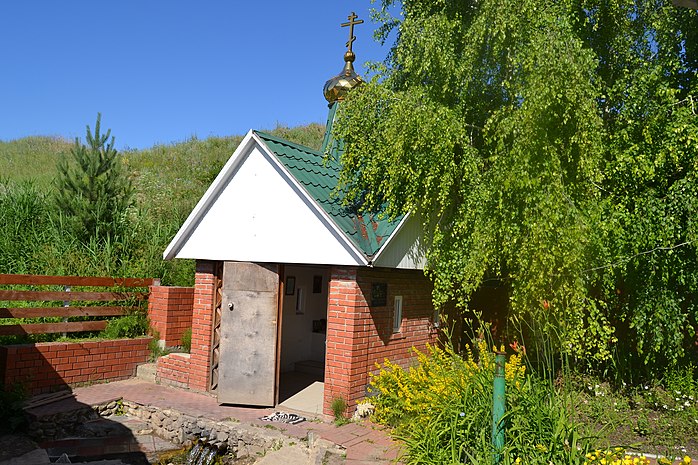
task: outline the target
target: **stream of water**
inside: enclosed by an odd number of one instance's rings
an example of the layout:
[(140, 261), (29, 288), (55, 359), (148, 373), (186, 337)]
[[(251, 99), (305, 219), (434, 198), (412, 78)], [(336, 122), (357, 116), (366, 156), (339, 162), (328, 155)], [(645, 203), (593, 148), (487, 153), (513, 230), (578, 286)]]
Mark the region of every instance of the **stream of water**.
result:
[(204, 441), (197, 441), (192, 447), (187, 455), (185, 465), (213, 465), (220, 451), (217, 447)]

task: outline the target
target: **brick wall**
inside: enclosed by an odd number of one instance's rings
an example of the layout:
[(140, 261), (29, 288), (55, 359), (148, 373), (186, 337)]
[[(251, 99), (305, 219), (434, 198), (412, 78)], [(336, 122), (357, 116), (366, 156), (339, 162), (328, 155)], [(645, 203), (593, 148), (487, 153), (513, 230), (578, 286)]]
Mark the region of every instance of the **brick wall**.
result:
[[(437, 333), (432, 324), (433, 308), (431, 301), (432, 287), (421, 271), (348, 267), (337, 266), (331, 268), (329, 287), (327, 319), (327, 349), (326, 354), (324, 412), (331, 415), (331, 401), (338, 397), (345, 398), (351, 412), (357, 401), (365, 396), (370, 372), (375, 371), (375, 364), (383, 362), (385, 358), (406, 365), (412, 357), (411, 347), (423, 349), (426, 343), (436, 341)], [(197, 260), (195, 284), (193, 295), (192, 340), (191, 355), (174, 354), (158, 359), (157, 378), (165, 383), (200, 391), (208, 391), (209, 384), (213, 310), (215, 303), (217, 262)], [(386, 305), (370, 307), (372, 283), (387, 283)], [(403, 320), (400, 331), (393, 333), (393, 302), (396, 295), (403, 296)]]
[(32, 395), (59, 390), (68, 386), (84, 383), (125, 379), (135, 376), (137, 365), (145, 363), (150, 353), (148, 346), (151, 338), (145, 338), (78, 342), (66, 343), (60, 342), (5, 346), (0, 346), (0, 365), (5, 367), (3, 383), (8, 386), (18, 383), (24, 386), (28, 394)]
[(191, 364), (191, 358), (190, 354), (174, 353), (158, 358), (157, 362), (156, 381), (160, 383), (181, 388), (189, 388), (190, 379), (189, 372)]
[(209, 386), (210, 364), (210, 356), (212, 337), (213, 312), (215, 303), (216, 281), (216, 262), (198, 260), (196, 266), (192, 324), (192, 345), (190, 354), (189, 383), (190, 390), (207, 391)]
[[(434, 310), (431, 300), (431, 284), (421, 271), (369, 268), (333, 267), (331, 271), (328, 311), (327, 346), (325, 381), (324, 413), (332, 415), (331, 404), (334, 398), (341, 397), (347, 401), (351, 413), (357, 401), (366, 395), (366, 387), (370, 379), (368, 373), (374, 371), (376, 362), (381, 363), (387, 358), (403, 365), (408, 365), (412, 357), (412, 346), (422, 350), (428, 342), (436, 342), (437, 332), (432, 323)], [(387, 287), (386, 305), (370, 307), (373, 283), (386, 283)], [(396, 295), (403, 296), (403, 319), (399, 332), (393, 332), (393, 302)]]
[(186, 329), (191, 328), (194, 298), (194, 287), (151, 286), (148, 302), (148, 314), (152, 327), (158, 331), (161, 344), (167, 347), (180, 346), (182, 335)]

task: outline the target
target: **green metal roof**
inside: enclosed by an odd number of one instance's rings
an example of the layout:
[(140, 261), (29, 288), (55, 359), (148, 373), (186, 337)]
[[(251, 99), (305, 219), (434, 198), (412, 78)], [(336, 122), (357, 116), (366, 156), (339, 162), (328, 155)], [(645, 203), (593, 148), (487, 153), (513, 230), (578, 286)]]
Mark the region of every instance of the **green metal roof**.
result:
[(338, 183), (341, 166), (337, 160), (324, 158), (323, 153), (298, 144), (293, 143), (260, 131), (255, 131), (282, 164), (326, 213), (354, 244), (361, 251), (370, 258), (376, 254), (394, 231), (402, 217), (390, 221), (386, 219), (379, 219), (375, 214), (360, 214), (343, 205), (341, 195), (335, 192)]

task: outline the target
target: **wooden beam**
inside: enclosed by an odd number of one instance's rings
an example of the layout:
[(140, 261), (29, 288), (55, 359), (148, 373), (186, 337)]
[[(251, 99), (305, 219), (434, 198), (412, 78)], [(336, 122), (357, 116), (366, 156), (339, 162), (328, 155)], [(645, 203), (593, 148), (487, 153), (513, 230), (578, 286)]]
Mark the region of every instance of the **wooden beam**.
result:
[(45, 307), (23, 308), (0, 308), (0, 318), (29, 318), (52, 317), (59, 317), (118, 316), (126, 314), (130, 311), (134, 311), (139, 310), (138, 307), (114, 306), (86, 306), (84, 307)]
[(0, 301), (96, 301), (122, 301), (132, 299), (139, 300), (143, 300), (147, 297), (147, 293), (129, 292), (83, 292), (41, 291), (0, 290)]
[(77, 286), (112, 287), (116, 286), (129, 287), (147, 287), (153, 285), (156, 280), (152, 278), (122, 278), (100, 277), (64, 276), (23, 275), (18, 274), (0, 274), (0, 284), (5, 285), (54, 285)]
[(4, 325), (0, 325), (0, 336), (53, 333), (93, 331), (100, 331), (105, 329), (108, 323), (105, 319), (101, 321), (92, 321), (72, 322), (52, 323), (30, 324)]

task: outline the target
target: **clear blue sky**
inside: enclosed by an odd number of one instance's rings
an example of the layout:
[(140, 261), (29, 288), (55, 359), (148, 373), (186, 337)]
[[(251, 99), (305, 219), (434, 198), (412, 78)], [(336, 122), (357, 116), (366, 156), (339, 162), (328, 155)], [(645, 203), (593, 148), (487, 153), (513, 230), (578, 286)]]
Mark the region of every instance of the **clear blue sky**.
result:
[(364, 62), (382, 61), (388, 51), (372, 39), (375, 26), (369, 19), (370, 0), (332, 1), (136, 0), (103, 1), (87, 0), (13, 0), (0, 3), (0, 45), (2, 49), (0, 69), (0, 140), (6, 141), (36, 134), (83, 139), (87, 123), (93, 128), (97, 113), (101, 111), (103, 128), (111, 128), (118, 148), (146, 148), (155, 144), (182, 141), (194, 136), (201, 138), (245, 133), (250, 129), (270, 129), (279, 124), (291, 126), (326, 121), (327, 107), (321, 91), (325, 81), (340, 72), (349, 29), (339, 27), (353, 10), (365, 23), (355, 27), (356, 70), (365, 77)]

